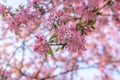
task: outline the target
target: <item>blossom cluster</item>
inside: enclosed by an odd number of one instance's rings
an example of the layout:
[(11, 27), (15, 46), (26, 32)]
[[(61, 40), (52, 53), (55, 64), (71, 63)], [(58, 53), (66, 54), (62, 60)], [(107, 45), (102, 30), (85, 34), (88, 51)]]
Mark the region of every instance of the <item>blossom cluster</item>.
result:
[[(119, 22), (119, 17), (118, 13), (120, 8), (117, 0), (114, 1), (110, 0), (54, 0), (50, 0), (46, 1), (42, 0), (31, 0), (27, 6), (20, 5), (18, 9), (15, 10), (17, 11), (12, 11), (12, 9), (0, 4), (0, 14), (4, 15), (3, 16), (3, 20), (8, 24), (8, 28), (12, 31), (17, 35), (23, 36), (26, 37), (32, 34), (35, 34), (39, 32), (35, 31), (34, 30), (38, 29), (43, 31), (47, 30), (49, 34), (47, 35), (52, 37), (49, 39), (51, 40), (43, 39), (43, 40), (39, 37), (37, 36), (38, 41), (35, 41), (35, 46), (34, 51), (36, 51), (42, 53), (46, 53), (45, 49), (46, 50), (48, 50), (48, 46), (50, 46), (53, 44), (57, 46), (60, 45), (63, 47), (60, 49), (68, 49), (68, 51), (73, 52), (71, 53), (76, 52), (80, 53), (85, 50), (85, 39), (84, 37), (88, 34), (94, 29), (96, 28), (96, 24), (101, 22), (99, 22), (105, 11), (113, 10), (113, 14), (114, 13), (117, 15), (112, 15), (118, 17), (115, 22)], [(49, 41), (47, 42), (47, 46), (44, 42), (44, 40)], [(24, 34), (23, 32), (22, 34), (21, 30), (25, 30)], [(56, 36), (52, 35), (50, 34), (56, 34)], [(39, 34), (40, 37), (43, 34)], [(99, 25), (99, 24), (97, 26), (101, 27)], [(43, 37), (41, 38), (45, 38), (47, 37)], [(43, 26), (40, 25), (42, 24)]]
[(43, 55), (45, 55), (45, 52), (46, 54), (49, 49), (49, 46), (45, 41), (43, 36), (36, 36), (35, 44), (34, 47), (34, 51)]

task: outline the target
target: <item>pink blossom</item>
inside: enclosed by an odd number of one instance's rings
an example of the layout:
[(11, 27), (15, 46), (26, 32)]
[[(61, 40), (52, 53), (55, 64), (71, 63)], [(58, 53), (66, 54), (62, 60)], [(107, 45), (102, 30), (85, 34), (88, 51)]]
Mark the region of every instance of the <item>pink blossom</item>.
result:
[(82, 51), (86, 50), (83, 44), (85, 44), (85, 40), (84, 37), (80, 36), (80, 32), (79, 31), (71, 30), (75, 28), (67, 26), (63, 26), (61, 27), (57, 30), (58, 36), (59, 41), (62, 42), (67, 42), (67, 45), (64, 47), (68, 49), (68, 51), (73, 52), (71, 53), (76, 52), (77, 52), (81, 54)]
[(45, 41), (43, 36), (36, 36), (35, 44), (34, 47), (34, 51), (40, 54), (45, 55), (49, 49), (49, 47), (47, 43)]
[(0, 5), (0, 14), (5, 12), (6, 10), (6, 6), (5, 6), (1, 4)]

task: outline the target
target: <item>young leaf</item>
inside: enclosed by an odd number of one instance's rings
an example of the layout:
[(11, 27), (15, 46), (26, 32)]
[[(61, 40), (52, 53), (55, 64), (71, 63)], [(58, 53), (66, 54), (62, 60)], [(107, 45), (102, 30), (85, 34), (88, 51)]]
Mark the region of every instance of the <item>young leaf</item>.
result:
[(80, 22), (76, 24), (76, 27), (81, 27), (82, 25), (82, 23)]
[(57, 37), (57, 34), (55, 33), (50, 37), (49, 42), (50, 42), (55, 38)]
[(49, 48), (51, 49), (46, 52), (51, 55), (52, 56), (53, 56), (53, 52), (52, 48)]
[(57, 25), (54, 23), (52, 23), (52, 26), (50, 30), (57, 29)]
[(81, 22), (80, 22), (76, 24), (76, 26), (75, 30), (78, 31), (79, 30), (83, 30), (84, 29), (84, 25), (83, 27)]
[(114, 3), (112, 0), (109, 0), (107, 4), (107, 5), (111, 7)]
[(2, 13), (2, 17), (5, 17), (5, 13)]
[(57, 52), (60, 48), (58, 47), (55, 51)]
[(96, 14), (98, 15), (102, 15), (102, 12), (97, 12)]
[(95, 29), (95, 26), (91, 26), (92, 29)]
[(89, 20), (88, 23), (89, 25), (93, 26), (96, 22), (97, 21)]
[(22, 9), (25, 7), (23, 5), (19, 5), (19, 8)]

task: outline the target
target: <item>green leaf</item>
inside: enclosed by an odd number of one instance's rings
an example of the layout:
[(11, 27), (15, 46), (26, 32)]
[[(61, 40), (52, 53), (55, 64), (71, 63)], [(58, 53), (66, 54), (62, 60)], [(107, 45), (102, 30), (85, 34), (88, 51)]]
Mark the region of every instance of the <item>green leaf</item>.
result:
[(20, 9), (16, 9), (16, 12), (20, 11), (18, 10)]
[(18, 35), (18, 31), (15, 31), (15, 35)]
[(96, 22), (97, 21), (89, 20), (88, 23), (89, 25), (93, 26)]
[(52, 56), (53, 56), (53, 51), (51, 47), (49, 48), (51, 49), (46, 52)]
[(58, 38), (57, 36), (55, 40), (56, 44), (58, 44)]
[(76, 27), (81, 27), (82, 25), (82, 23), (80, 22), (76, 24)]
[(80, 22), (76, 24), (76, 26), (75, 30), (78, 31), (79, 30), (83, 30), (84, 29), (84, 25), (83, 27), (81, 22)]
[(50, 37), (49, 42), (50, 42), (55, 38), (57, 38), (57, 34), (55, 33)]
[(95, 29), (95, 26), (91, 26), (92, 29)]
[(22, 9), (24, 8), (24, 5), (20, 5), (19, 8)]
[(112, 0), (109, 0), (107, 4), (107, 5), (111, 7), (114, 3)]
[(15, 14), (14, 13), (10, 13), (10, 16), (14, 17)]
[(50, 30), (50, 31), (54, 29), (57, 29), (57, 25), (54, 23), (53, 22)]
[(5, 13), (2, 13), (2, 17), (5, 17)]
[(102, 15), (102, 12), (97, 12), (96, 14), (98, 15)]
[(55, 51), (57, 52), (60, 48), (58, 47)]

